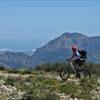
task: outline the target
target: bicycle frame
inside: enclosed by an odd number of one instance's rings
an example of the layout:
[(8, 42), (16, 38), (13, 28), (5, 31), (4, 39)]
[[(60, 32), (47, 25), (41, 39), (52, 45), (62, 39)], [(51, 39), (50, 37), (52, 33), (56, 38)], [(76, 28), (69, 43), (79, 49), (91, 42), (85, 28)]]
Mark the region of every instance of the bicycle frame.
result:
[(75, 73), (76, 73), (76, 71), (74, 66), (72, 62), (73, 61), (68, 61), (68, 63)]

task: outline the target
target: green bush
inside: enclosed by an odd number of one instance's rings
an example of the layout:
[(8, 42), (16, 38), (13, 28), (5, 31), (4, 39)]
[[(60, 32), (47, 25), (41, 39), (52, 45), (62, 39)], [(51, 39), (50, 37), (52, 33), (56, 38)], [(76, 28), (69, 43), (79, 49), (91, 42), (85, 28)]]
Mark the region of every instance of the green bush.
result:
[(63, 93), (69, 94), (78, 93), (78, 91), (80, 88), (74, 83), (67, 82), (67, 83), (60, 86), (60, 91)]
[(15, 69), (10, 69), (6, 72), (11, 73), (18, 74), (19, 72), (19, 70)]
[[(37, 66), (35, 70), (40, 70), (38, 71), (42, 70), (47, 72), (51, 72), (51, 71), (55, 72), (59, 72), (62, 68), (69, 68), (70, 66), (64, 62), (60, 63), (51, 63), (40, 65)], [(91, 63), (87, 62), (89, 63), (84, 63), (84, 65), (83, 66), (89, 69), (89, 71), (93, 74), (100, 75), (100, 64), (95, 64)]]
[[(31, 91), (28, 92), (27, 91), (25, 95), (24, 93), (22, 100), (59, 100), (59, 97), (53, 93), (47, 93), (43, 95), (42, 96), (40, 92), (39, 96), (37, 92), (36, 94), (33, 90), (33, 92)], [(42, 92), (42, 91), (41, 90), (41, 92)]]
[(65, 64), (67, 63), (47, 63), (49, 64), (38, 65), (36, 68), (36, 70), (42, 70), (48, 72), (52, 72), (50, 71), (56, 72), (60, 72), (61, 69), (68, 66), (68, 65)]
[(5, 80), (4, 86), (5, 85), (9, 85), (14, 86), (17, 81), (15, 78), (9, 77)]
[(6, 71), (8, 69), (4, 67), (0, 67), (0, 71)]

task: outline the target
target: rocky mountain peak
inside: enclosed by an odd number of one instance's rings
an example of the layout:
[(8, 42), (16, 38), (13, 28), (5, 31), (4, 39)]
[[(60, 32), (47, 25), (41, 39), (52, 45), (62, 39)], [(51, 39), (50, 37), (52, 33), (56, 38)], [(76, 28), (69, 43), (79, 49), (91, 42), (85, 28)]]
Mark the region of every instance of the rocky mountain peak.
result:
[(52, 51), (60, 49), (68, 49), (71, 45), (75, 44), (79, 46), (80, 46), (80, 41), (81, 43), (84, 39), (88, 38), (88, 37), (80, 33), (75, 32), (71, 33), (70, 32), (66, 32), (64, 33), (58, 37), (53, 40), (52, 40), (42, 47), (37, 49), (36, 52), (39, 51)]

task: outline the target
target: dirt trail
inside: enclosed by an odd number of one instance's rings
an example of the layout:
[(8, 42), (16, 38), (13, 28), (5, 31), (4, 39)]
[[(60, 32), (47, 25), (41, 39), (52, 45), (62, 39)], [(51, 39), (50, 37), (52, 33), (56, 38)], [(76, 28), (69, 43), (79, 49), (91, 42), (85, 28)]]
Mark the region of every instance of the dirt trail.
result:
[[(7, 77), (24, 77), (22, 78), (30, 76), (31, 74), (24, 75), (11, 73), (3, 72), (0, 71), (0, 76)], [(34, 75), (33, 74), (33, 76), (34, 76)]]
[[(54, 79), (61, 81), (63, 81), (60, 77), (59, 75), (54, 75), (50, 73), (40, 74), (36, 75), (32, 74), (28, 74), (24, 75), (19, 74), (9, 73), (1, 71), (0, 72), (0, 76), (2, 76), (6, 78), (9, 77), (17, 78), (21, 77), (22, 78), (26, 78), (30, 76), (43, 77), (47, 78)], [(72, 79), (70, 78), (66, 81), (76, 82), (74, 83), (79, 84), (79, 80), (75, 79)]]

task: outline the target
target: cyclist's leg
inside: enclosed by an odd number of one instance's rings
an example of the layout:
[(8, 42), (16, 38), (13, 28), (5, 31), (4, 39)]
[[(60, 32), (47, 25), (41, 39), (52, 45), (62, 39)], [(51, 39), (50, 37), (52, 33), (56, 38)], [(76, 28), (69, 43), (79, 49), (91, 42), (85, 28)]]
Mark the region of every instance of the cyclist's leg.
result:
[(76, 59), (74, 60), (75, 68), (76, 70), (80, 69), (80, 59)]
[(75, 67), (76, 73), (76, 77), (80, 78), (80, 72), (79, 74), (80, 66), (80, 59), (76, 59), (74, 60), (75, 62)]
[(73, 60), (72, 62), (71, 60), (70, 65), (72, 68), (74, 72), (76, 72), (75, 67), (73, 64)]

